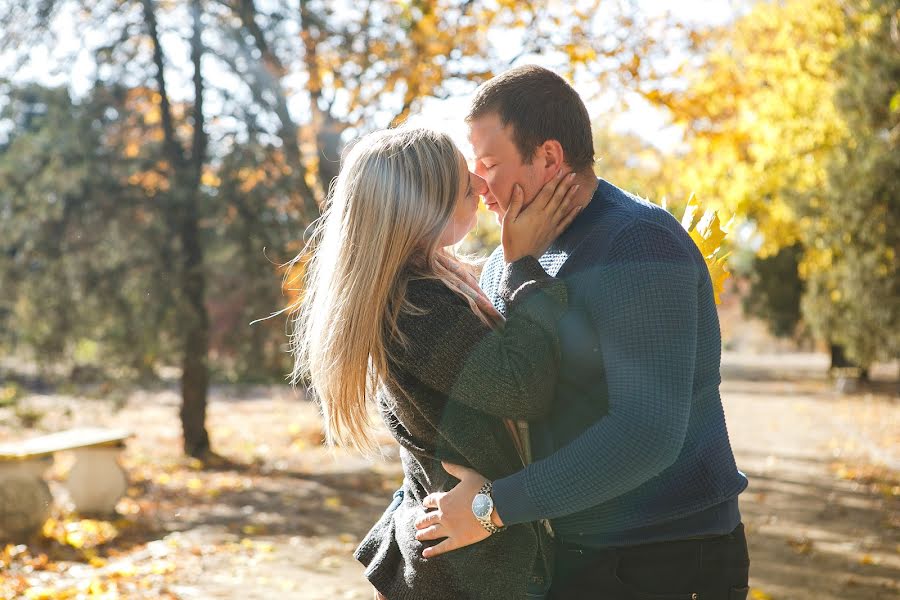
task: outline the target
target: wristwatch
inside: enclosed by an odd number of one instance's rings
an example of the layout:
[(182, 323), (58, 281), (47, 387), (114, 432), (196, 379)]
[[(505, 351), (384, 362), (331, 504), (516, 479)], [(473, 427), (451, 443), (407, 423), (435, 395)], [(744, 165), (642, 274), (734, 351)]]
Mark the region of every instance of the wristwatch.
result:
[(479, 522), (489, 533), (493, 534), (505, 528), (499, 527), (492, 522), (491, 517), (494, 511), (494, 503), (491, 495), (492, 491), (492, 482), (486, 482), (475, 496), (472, 502), (472, 511), (474, 515)]

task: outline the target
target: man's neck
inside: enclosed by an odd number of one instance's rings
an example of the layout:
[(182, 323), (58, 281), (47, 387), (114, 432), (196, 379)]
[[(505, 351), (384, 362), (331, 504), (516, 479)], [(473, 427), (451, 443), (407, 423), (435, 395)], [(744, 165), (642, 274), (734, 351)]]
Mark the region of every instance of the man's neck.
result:
[(591, 169), (587, 169), (578, 173), (575, 180), (575, 184), (581, 185), (575, 196), (575, 201), (580, 205), (586, 205), (591, 199), (596, 191), (598, 184), (598, 179), (596, 175)]

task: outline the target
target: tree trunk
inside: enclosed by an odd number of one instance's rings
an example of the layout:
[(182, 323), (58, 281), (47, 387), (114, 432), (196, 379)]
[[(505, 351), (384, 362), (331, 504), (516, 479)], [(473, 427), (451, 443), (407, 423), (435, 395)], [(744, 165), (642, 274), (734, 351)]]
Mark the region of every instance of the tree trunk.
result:
[(830, 364), (829, 371), (833, 371), (837, 369), (841, 369), (856, 366), (846, 358), (843, 346), (833, 343), (829, 343), (830, 353)]
[(208, 137), (204, 129), (203, 98), (204, 86), (201, 68), (202, 52), (202, 0), (192, 0), (193, 34), (191, 41), (191, 60), (193, 67), (194, 106), (192, 110), (193, 130), (190, 160), (185, 166), (185, 178), (180, 236), (183, 259), (181, 277), (184, 336), (182, 364), (182, 403), (181, 414), (185, 453), (196, 458), (204, 458), (211, 455), (210, 441), (205, 425), (209, 378), (208, 362), (209, 340), (209, 320), (205, 300), (206, 287), (203, 250), (199, 225), (201, 193), (199, 188), (208, 145)]
[(322, 118), (319, 131), (317, 133), (317, 140), (319, 152), (318, 172), (323, 191), (327, 194), (333, 181), (339, 175), (341, 154), (341, 138), (342, 128), (340, 123), (329, 114), (325, 113)]
[(181, 285), (184, 296), (182, 316), (184, 331), (182, 366), (182, 404), (180, 415), (182, 423), (185, 453), (193, 457), (202, 458), (210, 453), (210, 443), (205, 424), (209, 379), (208, 365), (209, 321), (205, 303), (205, 275), (203, 267), (203, 251), (199, 238), (199, 230), (195, 200), (190, 198), (182, 225), (181, 239), (184, 256)]
[(153, 50), (157, 86), (160, 96), (161, 121), (164, 134), (164, 148), (173, 170), (172, 204), (164, 208), (166, 221), (172, 230), (172, 236), (179, 240), (181, 253), (177, 281), (179, 285), (178, 301), (179, 325), (182, 329), (182, 377), (181, 382), (182, 404), (180, 412), (185, 454), (202, 459), (211, 455), (210, 441), (205, 425), (209, 377), (208, 366), (209, 320), (205, 302), (205, 288), (204, 255), (199, 226), (200, 181), (208, 143), (203, 112), (202, 43), (202, 0), (191, 0), (193, 34), (191, 40), (191, 59), (193, 70), (194, 104), (192, 108), (193, 132), (189, 157), (177, 138), (165, 81), (165, 63), (157, 26), (155, 3), (151, 0), (143, 0), (144, 15)]

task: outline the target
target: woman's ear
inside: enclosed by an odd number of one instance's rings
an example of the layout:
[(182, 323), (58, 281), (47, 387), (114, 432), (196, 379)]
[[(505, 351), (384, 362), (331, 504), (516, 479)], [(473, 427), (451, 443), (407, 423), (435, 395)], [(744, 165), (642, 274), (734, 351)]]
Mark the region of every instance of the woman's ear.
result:
[(537, 159), (544, 172), (545, 180), (548, 180), (557, 174), (558, 170), (564, 167), (564, 154), (560, 143), (557, 140), (549, 139), (539, 146)]

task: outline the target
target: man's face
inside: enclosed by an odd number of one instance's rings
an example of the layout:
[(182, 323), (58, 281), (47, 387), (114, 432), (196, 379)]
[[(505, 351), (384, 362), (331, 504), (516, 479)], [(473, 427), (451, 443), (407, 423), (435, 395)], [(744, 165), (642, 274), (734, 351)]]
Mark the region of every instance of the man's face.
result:
[(535, 164), (525, 164), (513, 140), (512, 126), (503, 126), (498, 113), (489, 113), (469, 122), (469, 139), (475, 154), (475, 165), (474, 172), (486, 182), (488, 190), (484, 197), (487, 208), (497, 215), (498, 219), (502, 219), (509, 205), (513, 186), (516, 182), (522, 187), (524, 194), (524, 205), (528, 204), (537, 194), (544, 182), (544, 171)]

